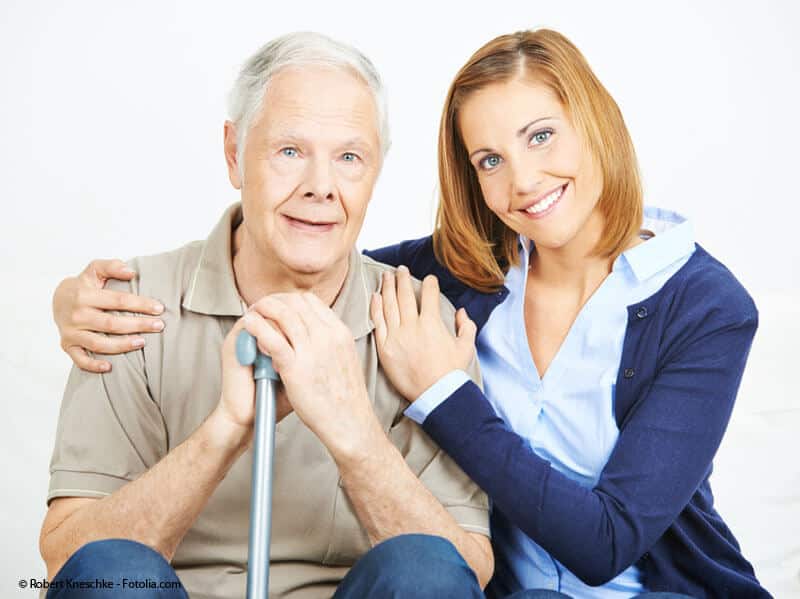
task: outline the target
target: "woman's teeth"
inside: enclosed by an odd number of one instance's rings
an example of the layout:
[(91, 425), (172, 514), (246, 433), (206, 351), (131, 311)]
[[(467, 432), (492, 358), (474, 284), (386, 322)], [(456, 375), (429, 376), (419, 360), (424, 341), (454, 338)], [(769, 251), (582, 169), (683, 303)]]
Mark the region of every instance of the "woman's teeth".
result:
[(538, 202), (529, 207), (525, 211), (533, 214), (541, 212), (545, 210), (558, 200), (564, 191), (564, 187), (562, 186)]

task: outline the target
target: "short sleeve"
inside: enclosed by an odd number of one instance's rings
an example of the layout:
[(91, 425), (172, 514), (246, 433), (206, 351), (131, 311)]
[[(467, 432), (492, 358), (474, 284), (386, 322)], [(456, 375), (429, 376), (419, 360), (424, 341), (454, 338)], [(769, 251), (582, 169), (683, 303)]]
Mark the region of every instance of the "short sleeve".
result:
[[(419, 425), (406, 416), (401, 419), (389, 432), (390, 438), (401, 452), (412, 470), (461, 527), (467, 531), (490, 536), (489, 523), (489, 502), (485, 493), (422, 429)], [(443, 321), (451, 333), (455, 333), (455, 310), (448, 300), (442, 296), (441, 301), (441, 310)], [(475, 385), (483, 386), (476, 355), (465, 371)]]
[(50, 465), (50, 476), (47, 503), (57, 497), (102, 497), (110, 494), (141, 475), (158, 462), (167, 453), (167, 438), (166, 427), (159, 407), (151, 396), (148, 387), (143, 352), (139, 350), (125, 354), (104, 356), (112, 365), (112, 371), (102, 374), (90, 373), (73, 366), (64, 392), (57, 427), (55, 444)]

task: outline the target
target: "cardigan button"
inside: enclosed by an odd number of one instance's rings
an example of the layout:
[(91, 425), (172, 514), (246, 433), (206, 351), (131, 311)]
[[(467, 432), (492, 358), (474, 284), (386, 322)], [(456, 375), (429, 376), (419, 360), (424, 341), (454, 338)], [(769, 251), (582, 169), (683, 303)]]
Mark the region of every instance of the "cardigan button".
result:
[(643, 319), (648, 315), (648, 311), (646, 307), (642, 306), (637, 310), (636, 315), (639, 319)]
[(635, 370), (632, 368), (626, 368), (623, 373), (624, 378), (628, 379), (632, 378), (635, 374)]

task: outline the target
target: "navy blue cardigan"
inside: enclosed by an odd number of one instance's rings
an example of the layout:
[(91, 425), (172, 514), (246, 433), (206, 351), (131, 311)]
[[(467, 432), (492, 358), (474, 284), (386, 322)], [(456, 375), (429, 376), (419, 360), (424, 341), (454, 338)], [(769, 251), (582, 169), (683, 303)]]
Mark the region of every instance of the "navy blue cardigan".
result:
[[(467, 382), (430, 414), (423, 424), (424, 430), (488, 493), (497, 509), (589, 586), (603, 585), (634, 563), (643, 571), (646, 590), (682, 592), (698, 598), (743, 598), (771, 596), (757, 582), (753, 569), (741, 553), (737, 541), (714, 508), (709, 481), (713, 459), (725, 431), (758, 321), (758, 312), (750, 296), (728, 269), (698, 245), (692, 257), (657, 293), (628, 309), (628, 320), (616, 388), (614, 409), (620, 436), (595, 488), (587, 489), (565, 477), (533, 452), (529, 444), (502, 421), (476, 385)], [(495, 293), (480, 293), (458, 280), (435, 259), (431, 236), (364, 253), (378, 261), (397, 266), (404, 263), (416, 278), (436, 274), (443, 294), (457, 307), (464, 307), (480, 331), (494, 308), (508, 296), (507, 288)]]

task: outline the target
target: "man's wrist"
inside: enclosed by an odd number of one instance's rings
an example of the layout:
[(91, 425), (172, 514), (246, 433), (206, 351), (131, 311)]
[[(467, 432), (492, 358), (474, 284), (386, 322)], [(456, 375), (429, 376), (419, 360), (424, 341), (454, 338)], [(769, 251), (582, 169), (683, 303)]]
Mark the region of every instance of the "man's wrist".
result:
[(236, 423), (225, 414), (223, 408), (217, 406), (211, 413), (204, 424), (206, 431), (206, 438), (211, 448), (228, 453), (242, 454), (249, 444), (253, 433), (253, 426), (249, 427)]
[(341, 437), (325, 444), (342, 474), (349, 469), (362, 467), (364, 463), (372, 459), (380, 458), (395, 449), (383, 430), (374, 413), (370, 412), (366, 419), (362, 420), (360, 425), (355, 427), (355, 434), (341, 435)]

